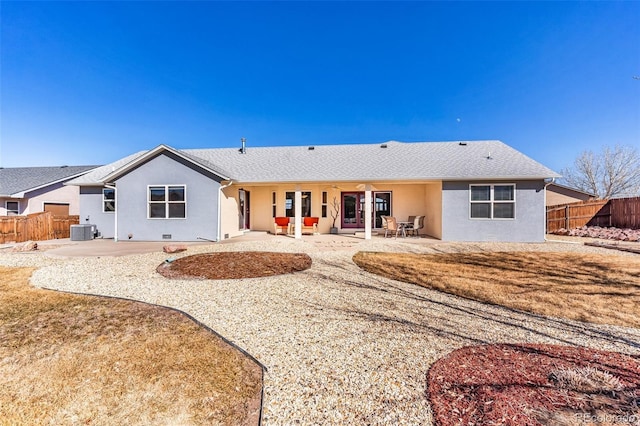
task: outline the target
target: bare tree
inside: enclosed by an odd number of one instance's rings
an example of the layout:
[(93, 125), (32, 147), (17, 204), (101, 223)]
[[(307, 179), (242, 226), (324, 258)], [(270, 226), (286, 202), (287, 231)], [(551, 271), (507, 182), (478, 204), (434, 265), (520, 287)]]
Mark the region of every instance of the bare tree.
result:
[(583, 191), (592, 193), (603, 199), (624, 196), (640, 196), (640, 155), (637, 149), (633, 147), (616, 145), (614, 148), (604, 147), (601, 152), (584, 151), (576, 158), (573, 167), (562, 170), (563, 179), (567, 184)]

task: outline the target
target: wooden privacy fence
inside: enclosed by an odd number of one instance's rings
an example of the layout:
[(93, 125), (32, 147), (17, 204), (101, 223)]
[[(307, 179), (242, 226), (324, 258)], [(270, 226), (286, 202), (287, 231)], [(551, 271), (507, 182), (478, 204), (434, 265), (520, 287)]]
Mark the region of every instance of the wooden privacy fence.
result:
[(70, 237), (70, 229), (71, 225), (79, 224), (79, 216), (55, 216), (49, 212), (36, 213), (25, 216), (16, 216), (0, 217), (0, 244), (12, 242), (39, 241)]
[(586, 201), (568, 204), (552, 206), (547, 206), (547, 232), (554, 232), (562, 228), (567, 229), (572, 229), (587, 226), (613, 227), (622, 228), (640, 229), (640, 197), (622, 198), (618, 199)]

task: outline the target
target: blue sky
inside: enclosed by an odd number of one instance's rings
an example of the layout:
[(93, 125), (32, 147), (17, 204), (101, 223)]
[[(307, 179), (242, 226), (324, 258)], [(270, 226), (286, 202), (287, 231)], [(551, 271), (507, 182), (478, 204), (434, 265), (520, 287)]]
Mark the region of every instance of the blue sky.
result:
[(640, 2), (630, 2), (72, 2), (0, 2), (0, 167), (103, 164), (162, 143), (178, 148), (237, 147), (244, 136), (249, 147), (318, 144), (372, 143), (390, 140), (423, 141), (499, 139), (557, 171), (570, 164), (581, 151), (616, 144), (640, 146), (640, 81), (633, 78), (640, 75)]

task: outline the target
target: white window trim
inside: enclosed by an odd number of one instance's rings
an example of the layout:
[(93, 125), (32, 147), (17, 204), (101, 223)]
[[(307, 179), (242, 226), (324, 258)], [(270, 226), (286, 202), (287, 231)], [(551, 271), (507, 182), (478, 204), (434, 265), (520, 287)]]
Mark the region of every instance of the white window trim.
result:
[[(147, 219), (154, 220), (183, 220), (187, 219), (188, 215), (187, 208), (187, 184), (153, 184), (151, 185), (147, 185)], [(168, 187), (184, 187), (184, 201), (177, 202), (173, 202), (174, 204), (183, 203), (185, 207), (185, 213), (184, 217), (169, 217), (169, 206), (172, 202), (168, 200)], [(152, 201), (150, 199), (150, 188), (157, 188), (164, 187), (165, 191), (165, 201), (160, 202)], [(151, 203), (159, 204), (161, 203), (165, 205), (165, 217), (150, 217)]]
[[(116, 190), (111, 188), (102, 188), (102, 212), (105, 213), (110, 214), (114, 214), (116, 209), (118, 208), (116, 200)], [(109, 211), (105, 209), (105, 202), (110, 200), (105, 199), (105, 190), (113, 190), (114, 192), (114, 197), (113, 201), (115, 205), (115, 209), (113, 211)]]
[[(516, 220), (517, 215), (516, 200), (517, 196), (516, 185), (515, 183), (476, 183), (472, 184), (469, 184), (469, 208), (468, 215), (470, 220), (511, 221)], [(514, 208), (514, 218), (494, 218), (494, 204), (505, 204), (507, 203), (513, 204)], [(479, 203), (483, 204), (490, 203), (490, 209), (491, 217), (487, 218), (474, 218), (471, 214), (471, 206), (475, 203)], [(494, 200), (494, 186), (513, 186), (513, 200)], [(477, 186), (490, 186), (490, 200), (472, 200), (472, 192), (471, 188)]]
[[(6, 200), (5, 203), (5, 209), (6, 213), (5, 213), (8, 217), (10, 214), (11, 213), (15, 213), (15, 215), (19, 215), (20, 213), (20, 201), (18, 200)], [(16, 203), (17, 205), (17, 211), (13, 210), (8, 208), (8, 203)]]

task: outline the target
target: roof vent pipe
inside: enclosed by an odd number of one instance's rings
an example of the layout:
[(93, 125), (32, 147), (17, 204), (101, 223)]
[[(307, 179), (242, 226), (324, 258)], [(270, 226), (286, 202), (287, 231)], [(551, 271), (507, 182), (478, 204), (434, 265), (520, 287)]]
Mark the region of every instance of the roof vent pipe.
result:
[(244, 138), (241, 138), (241, 148), (240, 153), (245, 154), (246, 152), (246, 138), (242, 137)]

